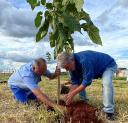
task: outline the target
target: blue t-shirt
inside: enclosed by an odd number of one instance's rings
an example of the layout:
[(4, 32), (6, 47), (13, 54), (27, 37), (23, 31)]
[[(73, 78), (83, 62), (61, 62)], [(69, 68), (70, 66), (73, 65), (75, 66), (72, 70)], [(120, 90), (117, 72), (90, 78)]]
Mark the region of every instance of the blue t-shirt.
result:
[[(32, 66), (33, 62), (31, 62), (29, 63), (24, 65), (20, 67), (20, 69), (16, 71), (16, 72), (11, 75), (8, 81), (8, 85), (11, 86), (11, 85), (19, 87), (23, 89), (30, 89), (30, 90), (38, 88), (38, 84), (41, 80), (41, 76), (34, 73), (32, 69)], [(48, 69), (44, 75), (45, 76), (49, 77), (51, 74), (49, 70)]]
[(72, 84), (77, 84), (77, 85), (81, 84), (85, 86), (87, 86), (91, 84), (93, 78), (94, 79), (101, 77), (106, 68), (112, 67), (116, 65), (116, 63), (112, 57), (104, 53), (102, 53), (94, 51), (89, 51), (89, 50), (87, 51), (83, 51), (78, 53), (74, 53), (74, 58), (76, 63), (76, 67), (75, 71), (70, 72), (71, 80), (72, 80)]

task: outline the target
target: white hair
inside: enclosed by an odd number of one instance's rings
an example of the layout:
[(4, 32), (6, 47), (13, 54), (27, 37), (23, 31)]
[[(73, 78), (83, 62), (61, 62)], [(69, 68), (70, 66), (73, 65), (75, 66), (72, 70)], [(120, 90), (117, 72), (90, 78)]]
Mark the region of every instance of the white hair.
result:
[(65, 65), (71, 63), (72, 60), (73, 62), (74, 58), (74, 57), (72, 53), (65, 52), (61, 52), (63, 53), (58, 54), (57, 59), (58, 66), (64, 68)]

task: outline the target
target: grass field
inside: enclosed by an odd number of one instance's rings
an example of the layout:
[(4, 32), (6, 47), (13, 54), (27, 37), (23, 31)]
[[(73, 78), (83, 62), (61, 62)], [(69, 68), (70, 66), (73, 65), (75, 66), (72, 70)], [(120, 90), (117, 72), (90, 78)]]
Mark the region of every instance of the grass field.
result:
[[(56, 110), (56, 112), (47, 112), (46, 108), (42, 105), (37, 108), (36, 103), (34, 102), (30, 102), (30, 104), (23, 105), (19, 103), (15, 102), (15, 101), (13, 98), (7, 85), (7, 83), (1, 83), (0, 86), (0, 123), (55, 123), (57, 122), (56, 117), (57, 119), (59, 114), (60, 118), (60, 121), (64, 122), (63, 121), (63, 112), (62, 114), (61, 110)], [(114, 80), (115, 98), (116, 119), (115, 123), (128, 123), (128, 84), (123, 80)], [(92, 85), (87, 88), (87, 92), (89, 99), (89, 103), (94, 106), (100, 109), (102, 108), (102, 87), (101, 80), (96, 80)], [(39, 85), (41, 88), (41, 90), (48, 94), (53, 100), (56, 100), (57, 94), (56, 90), (57, 86), (57, 81), (56, 79), (51, 81), (48, 79), (44, 77), (41, 79), (43, 79), (41, 83)], [(6, 80), (8, 79), (8, 75), (6, 75), (0, 74), (0, 80)], [(62, 75), (64, 76), (61, 76), (61, 83), (64, 83), (67, 79), (66, 75)], [(102, 115), (102, 114), (103, 113), (99, 114)]]

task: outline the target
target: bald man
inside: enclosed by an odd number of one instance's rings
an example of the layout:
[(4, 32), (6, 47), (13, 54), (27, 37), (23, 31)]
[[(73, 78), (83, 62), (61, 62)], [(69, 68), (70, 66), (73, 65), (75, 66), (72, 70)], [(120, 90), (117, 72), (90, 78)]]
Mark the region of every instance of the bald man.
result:
[(49, 99), (47, 95), (42, 92), (38, 86), (38, 84), (41, 80), (41, 76), (43, 75), (49, 77), (47, 78), (54, 79), (58, 75), (60, 74), (60, 70), (58, 69), (56, 69), (54, 73), (52, 73), (47, 69), (47, 65), (45, 60), (42, 58), (38, 58), (40, 59), (37, 59), (20, 67), (16, 72), (11, 75), (8, 81), (8, 84), (16, 100), (17, 101), (22, 103), (26, 103), (30, 100), (34, 100), (37, 99), (44, 103), (46, 105), (52, 107), (54, 107), (56, 104), (53, 103), (52, 100)]

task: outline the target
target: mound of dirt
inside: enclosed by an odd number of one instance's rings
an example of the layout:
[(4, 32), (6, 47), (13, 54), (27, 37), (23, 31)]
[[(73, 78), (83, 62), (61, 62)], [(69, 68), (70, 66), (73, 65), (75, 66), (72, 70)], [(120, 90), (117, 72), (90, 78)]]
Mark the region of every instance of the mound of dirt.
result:
[[(66, 106), (67, 110), (67, 112), (65, 114), (65, 123), (103, 123), (103, 121), (98, 119), (98, 116), (97, 118), (96, 113), (97, 109), (90, 105), (84, 102), (80, 101), (78, 102), (74, 102), (68, 106)], [(65, 105), (64, 101), (60, 101), (60, 104), (64, 106), (65, 106)]]

